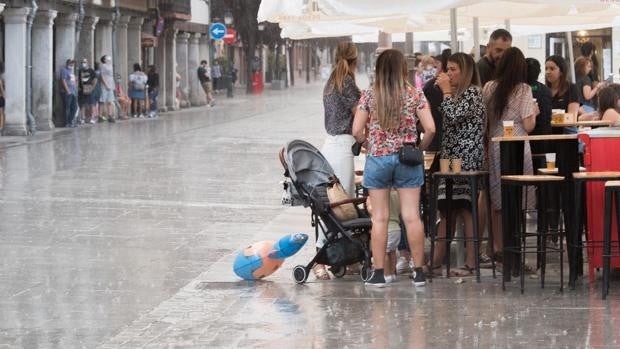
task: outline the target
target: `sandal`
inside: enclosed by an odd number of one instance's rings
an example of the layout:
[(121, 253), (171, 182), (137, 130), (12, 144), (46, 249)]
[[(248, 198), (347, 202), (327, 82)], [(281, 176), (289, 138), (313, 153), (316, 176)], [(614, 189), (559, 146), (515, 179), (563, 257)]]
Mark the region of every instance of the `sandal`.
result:
[(453, 277), (465, 277), (474, 276), (475, 274), (475, 268), (472, 268), (467, 265), (463, 265), (465, 266), (459, 267), (450, 271), (450, 276)]
[(480, 269), (481, 268), (488, 269), (492, 268), (492, 259), (486, 253), (482, 252), (479, 256)]
[(426, 263), (428, 264), (423, 265), (422, 268), (423, 272), (425, 275), (426, 276), (442, 276), (442, 272), (441, 270), (442, 266), (441, 264), (437, 265), (434, 265), (431, 273), (430, 264)]
[(312, 268), (312, 269), (317, 280), (330, 280), (330, 278), (329, 274), (325, 268), (325, 266), (321, 264), (315, 264)]

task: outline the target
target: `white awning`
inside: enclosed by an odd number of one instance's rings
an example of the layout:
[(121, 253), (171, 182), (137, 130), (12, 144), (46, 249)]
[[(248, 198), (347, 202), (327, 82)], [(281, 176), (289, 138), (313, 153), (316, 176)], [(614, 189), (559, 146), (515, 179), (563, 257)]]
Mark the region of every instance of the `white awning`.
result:
[(450, 8), (457, 8), (457, 22), (460, 31), (470, 28), (473, 18), (478, 16), (481, 29), (503, 24), (504, 20), (509, 19), (511, 23), (511, 30), (514, 36), (571, 30), (591, 29), (611, 26), (615, 18), (620, 15), (620, 5), (598, 0), (572, 0), (568, 3), (563, 0), (526, 0), (504, 1), (478, 0), (440, 0), (428, 1), (392, 0), (381, 2), (379, 7), (376, 0), (300, 0), (262, 0), (257, 20), (265, 20), (279, 23), (283, 30), (283, 36), (295, 39), (316, 37), (370, 34), (379, 30), (390, 33), (415, 32), (419, 41), (425, 37), (436, 37), (450, 29)]

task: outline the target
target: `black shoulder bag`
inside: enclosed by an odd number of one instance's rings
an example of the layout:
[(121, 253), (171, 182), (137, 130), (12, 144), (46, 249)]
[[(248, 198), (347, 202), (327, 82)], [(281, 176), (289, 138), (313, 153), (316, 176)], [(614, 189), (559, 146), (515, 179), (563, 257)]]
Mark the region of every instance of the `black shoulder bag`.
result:
[(404, 143), (399, 152), (399, 160), (402, 164), (410, 166), (416, 166), (424, 163), (424, 156), (422, 151), (416, 147), (414, 143)]

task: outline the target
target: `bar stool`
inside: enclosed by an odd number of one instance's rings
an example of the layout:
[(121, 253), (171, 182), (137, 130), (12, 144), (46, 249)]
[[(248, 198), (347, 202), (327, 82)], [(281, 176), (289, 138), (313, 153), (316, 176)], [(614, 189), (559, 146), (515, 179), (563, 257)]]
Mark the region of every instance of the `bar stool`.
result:
[(611, 250), (612, 246), (611, 235), (612, 221), (611, 216), (612, 212), (612, 200), (615, 200), (616, 212), (616, 221), (620, 226), (620, 181), (607, 181), (605, 185), (604, 228), (603, 235), (603, 252), (602, 256), (603, 260), (603, 266), (602, 297), (603, 301), (609, 292), (609, 277), (611, 266), (611, 257), (620, 257), (620, 228), (618, 231), (617, 241), (618, 245), (618, 252), (612, 254)]
[[(438, 191), (440, 179), (444, 179), (446, 184), (446, 198), (447, 202), (446, 223), (446, 235), (443, 239), (437, 237), (435, 224), (431, 224), (430, 230), (431, 234), (430, 271), (429, 281), (432, 281), (432, 274), (434, 257), (435, 241), (446, 241), (447, 277), (449, 277), (450, 267), (450, 245), (452, 241), (473, 242), (476, 256), (475, 266), (477, 282), (480, 282), (480, 241), (487, 241), (492, 245), (492, 234), (490, 198), (488, 188), (490, 188), (487, 171), (464, 171), (458, 173), (448, 172), (450, 173), (436, 172), (433, 174), (431, 198), (431, 206), (430, 210), (431, 222), (436, 221)], [(473, 228), (473, 238), (461, 237), (455, 237), (451, 230), (452, 224), (451, 206), (452, 200), (452, 188), (455, 179), (467, 179), (472, 196), (471, 201)], [(480, 188), (487, 188), (487, 222), (489, 234), (487, 238), (481, 237), (478, 221), (478, 197)], [(495, 261), (492, 257), (492, 263), (493, 277), (496, 278)]]
[[(620, 180), (620, 172), (614, 171), (581, 171), (573, 173), (575, 197), (575, 214), (573, 219), (573, 223), (577, 231), (577, 235), (567, 237), (569, 264), (569, 288), (574, 289), (578, 276), (583, 275), (583, 253), (582, 248), (589, 246), (594, 247), (601, 246), (602, 241), (598, 240), (594, 240), (587, 236), (585, 244), (582, 239), (582, 233), (587, 224), (584, 224), (581, 218), (584, 211), (582, 205), (583, 205), (584, 189), (587, 183), (598, 182), (604, 182), (616, 180)], [(589, 278), (590, 282), (594, 282), (594, 263), (589, 263)]]
[[(539, 222), (537, 232), (529, 234), (526, 230), (526, 224), (525, 209), (521, 209), (517, 214), (517, 220), (520, 234), (515, 238), (518, 238), (518, 246), (507, 247), (505, 252), (511, 252), (519, 255), (520, 259), (520, 273), (521, 293), (524, 294), (525, 274), (525, 256), (529, 253), (536, 253), (541, 260), (541, 288), (544, 288), (545, 281), (546, 255), (546, 251), (557, 252), (560, 256), (560, 291), (563, 291), (563, 235), (559, 226), (556, 232), (549, 232), (547, 217), (548, 213), (546, 200), (541, 200), (538, 210)], [(544, 197), (556, 187), (560, 186), (565, 178), (561, 176), (543, 175), (507, 175), (501, 177), (502, 185), (509, 185), (519, 187), (518, 196), (519, 194), (518, 202), (521, 203), (521, 197), (522, 189), (531, 186), (536, 187), (539, 193)], [(559, 236), (559, 247), (547, 247), (547, 237)], [(526, 237), (537, 237), (537, 242), (536, 246), (527, 245)], [(505, 290), (505, 278), (502, 278), (502, 289)]]

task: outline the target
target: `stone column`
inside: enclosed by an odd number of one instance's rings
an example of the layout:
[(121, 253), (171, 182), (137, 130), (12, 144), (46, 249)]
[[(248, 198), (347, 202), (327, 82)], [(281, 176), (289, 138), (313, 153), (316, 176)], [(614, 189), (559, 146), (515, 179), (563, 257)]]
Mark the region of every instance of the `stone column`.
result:
[[(114, 70), (115, 74), (120, 74), (121, 84), (126, 92), (128, 90), (128, 86), (127, 84), (129, 71), (128, 68), (128, 63), (133, 67), (133, 62), (128, 62), (128, 25), (131, 18), (132, 17), (123, 15), (119, 19), (116, 31), (116, 36), (117, 50), (116, 55), (113, 59)], [(133, 72), (133, 69), (129, 70)]]
[(165, 86), (166, 84), (165, 93), (166, 97), (165, 100), (168, 111), (179, 109), (176, 103), (176, 70), (177, 66), (176, 57), (176, 37), (179, 30), (170, 25), (168, 29), (165, 32), (165, 39), (164, 37), (166, 67), (165, 76)]
[[(133, 71), (133, 63), (138, 63), (142, 64), (142, 57), (141, 46), (142, 48), (141, 31), (142, 25), (145, 19), (141, 17), (132, 17), (129, 22), (128, 26), (127, 35), (127, 55), (128, 71)], [(143, 67), (144, 70), (147, 67)]]
[(209, 61), (209, 44), (210, 40), (208, 32), (207, 34), (203, 34), (200, 38), (199, 45), (199, 61), (205, 60)]
[(54, 115), (53, 119), (56, 126), (61, 127), (65, 125), (64, 106), (60, 96), (58, 80), (60, 71), (65, 65), (67, 59), (74, 58), (75, 50), (75, 28), (77, 16), (75, 13), (69, 14), (60, 13), (55, 22), (55, 36), (54, 79), (55, 79), (53, 84), (55, 92), (54, 94), (54, 98), (56, 102), (54, 106)]
[(196, 71), (201, 61), (200, 56), (199, 41), (200, 43), (201, 33), (194, 33), (189, 40), (188, 57), (188, 69), (190, 92), (190, 101), (193, 106), (204, 105), (206, 104), (206, 98), (199, 81)]
[(166, 59), (166, 52), (165, 37), (161, 36), (158, 40), (156, 49), (155, 54), (155, 66), (158, 70), (159, 76), (159, 86), (158, 103), (158, 107), (160, 112), (167, 112), (166, 89), (167, 86), (166, 81), (166, 66), (167, 68)]
[(100, 19), (96, 25), (95, 38), (95, 55), (94, 60), (100, 63), (100, 58), (104, 55), (112, 55), (112, 24), (110, 20), (106, 20)]
[(94, 56), (94, 41), (95, 37), (94, 32), (99, 18), (92, 16), (85, 16), (82, 26), (82, 30), (80, 34), (80, 39), (78, 45), (78, 57), (76, 57), (76, 62), (83, 58), (88, 59), (90, 65), (94, 68), (94, 62), (97, 62), (97, 57)]
[(181, 78), (180, 85), (181, 95), (180, 106), (185, 108), (190, 106), (189, 98), (188, 63), (188, 41), (191, 33), (183, 32), (177, 36), (176, 44), (177, 44), (176, 50), (177, 54), (177, 72)]
[(26, 29), (27, 16), (30, 10), (29, 8), (8, 8), (3, 13), (5, 28), (5, 46), (11, 50), (5, 55), (5, 73), (4, 75), (6, 88), (5, 91), (5, 116), (6, 114), (4, 133), (6, 135), (27, 135), (26, 102)]
[(57, 11), (51, 10), (42, 10), (37, 12), (32, 29), (32, 80), (33, 88), (32, 92), (33, 114), (36, 119), (37, 129), (45, 131), (54, 129), (53, 116), (53, 96), (54, 76), (53, 65), (54, 61), (53, 52), (53, 22), (57, 15)]

